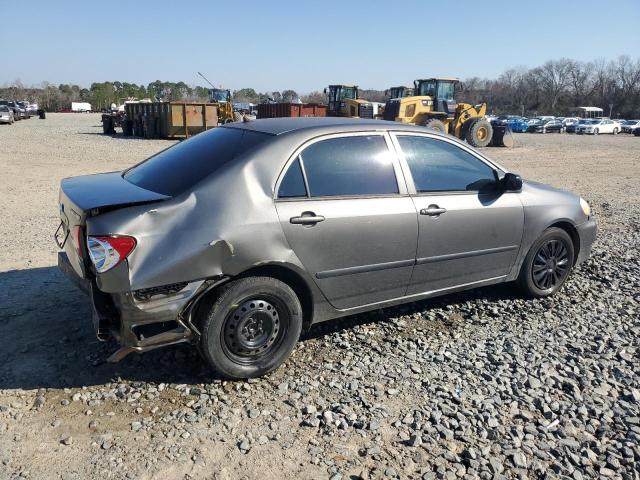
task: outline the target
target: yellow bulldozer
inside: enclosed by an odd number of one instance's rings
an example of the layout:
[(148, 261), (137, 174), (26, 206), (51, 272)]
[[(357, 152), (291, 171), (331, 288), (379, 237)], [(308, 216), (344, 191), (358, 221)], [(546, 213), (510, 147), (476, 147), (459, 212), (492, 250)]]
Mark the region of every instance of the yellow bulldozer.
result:
[(413, 96), (391, 98), (386, 103), (384, 111), (384, 120), (427, 126), (435, 130), (453, 135), (466, 141), (474, 147), (485, 147), (491, 143), (504, 145), (503, 139), (493, 139), (494, 131), (490, 122), (485, 118), (487, 105), (483, 103), (475, 106), (467, 103), (457, 103), (454, 98), (456, 87), (459, 83), (459, 79), (441, 77), (415, 80)]
[(348, 85), (331, 85), (323, 91), (328, 97), (328, 104), (327, 115), (341, 117), (365, 118), (374, 119), (374, 108), (372, 103), (368, 101), (359, 98), (358, 93), (358, 86)]

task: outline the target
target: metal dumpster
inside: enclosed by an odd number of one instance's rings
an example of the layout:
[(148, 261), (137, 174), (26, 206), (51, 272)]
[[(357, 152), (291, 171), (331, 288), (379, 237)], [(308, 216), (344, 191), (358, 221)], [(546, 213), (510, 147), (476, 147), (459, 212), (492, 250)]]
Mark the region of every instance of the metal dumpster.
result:
[(257, 119), (268, 118), (291, 117), (327, 117), (327, 106), (322, 104), (312, 103), (301, 104), (299, 103), (273, 103), (269, 104), (258, 104), (258, 112)]
[(214, 127), (218, 126), (218, 114), (216, 105), (207, 103), (171, 102), (132, 102), (125, 105), (126, 121), (128, 125), (122, 127), (125, 134), (129, 133), (135, 136), (147, 138), (186, 138)]

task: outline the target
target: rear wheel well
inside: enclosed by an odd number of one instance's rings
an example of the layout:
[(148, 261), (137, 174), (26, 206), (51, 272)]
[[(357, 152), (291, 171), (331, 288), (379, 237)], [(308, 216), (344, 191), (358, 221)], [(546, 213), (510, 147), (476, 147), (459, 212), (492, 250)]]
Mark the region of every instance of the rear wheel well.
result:
[(563, 230), (568, 233), (571, 238), (574, 248), (574, 263), (578, 258), (580, 246), (579, 235), (574, 225), (567, 221), (561, 221), (553, 224), (548, 227), (551, 228), (559, 228)]
[(313, 315), (313, 299), (311, 291), (306, 282), (299, 274), (288, 268), (276, 265), (266, 265), (252, 268), (243, 272), (235, 278), (241, 277), (260, 276), (266, 276), (278, 279), (292, 288), (298, 297), (302, 306), (303, 312), (303, 332), (311, 326)]

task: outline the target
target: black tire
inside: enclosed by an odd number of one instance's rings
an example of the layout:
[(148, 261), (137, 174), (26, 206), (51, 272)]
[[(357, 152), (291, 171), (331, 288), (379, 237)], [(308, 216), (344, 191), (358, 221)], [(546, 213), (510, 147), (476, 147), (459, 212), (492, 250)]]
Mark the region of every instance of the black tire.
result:
[(446, 128), (445, 124), (441, 120), (433, 118), (432, 118), (425, 120), (422, 125), (426, 127), (428, 127), (438, 132), (442, 133), (446, 133)]
[(613, 131), (613, 135), (617, 135), (618, 133), (618, 128), (614, 128)]
[(599, 134), (599, 130), (600, 129), (596, 128), (594, 129), (594, 133), (592, 134), (597, 135)]
[(279, 280), (269, 277), (247, 277), (232, 281), (222, 286), (215, 297), (202, 306), (199, 312), (200, 318), (201, 337), (199, 350), (211, 367), (225, 377), (231, 379), (242, 379), (260, 377), (276, 369), (288, 356), (299, 339), (303, 321), (302, 309), (299, 299), (291, 288)]
[(555, 227), (546, 229), (538, 240), (533, 244), (524, 260), (517, 282), (519, 287), (526, 296), (537, 298), (546, 297), (555, 294), (562, 286), (570, 274), (574, 261), (574, 246), (571, 238), (565, 230)]
[(489, 121), (483, 118), (475, 118), (467, 121), (471, 122), (466, 130), (465, 139), (472, 147), (486, 147), (491, 142), (493, 134), (493, 129)]

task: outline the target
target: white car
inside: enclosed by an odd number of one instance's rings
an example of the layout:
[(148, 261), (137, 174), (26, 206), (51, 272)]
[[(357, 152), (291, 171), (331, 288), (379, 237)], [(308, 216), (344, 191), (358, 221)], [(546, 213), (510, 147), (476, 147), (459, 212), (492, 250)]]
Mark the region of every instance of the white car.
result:
[(616, 135), (620, 132), (621, 126), (616, 122), (612, 120), (608, 119), (593, 119), (588, 121), (584, 124), (580, 124), (577, 128), (576, 131), (577, 134), (591, 134), (595, 135), (608, 133)]
[(632, 133), (638, 128), (640, 128), (640, 120), (627, 120), (622, 124), (621, 128), (621, 132), (626, 133)]

